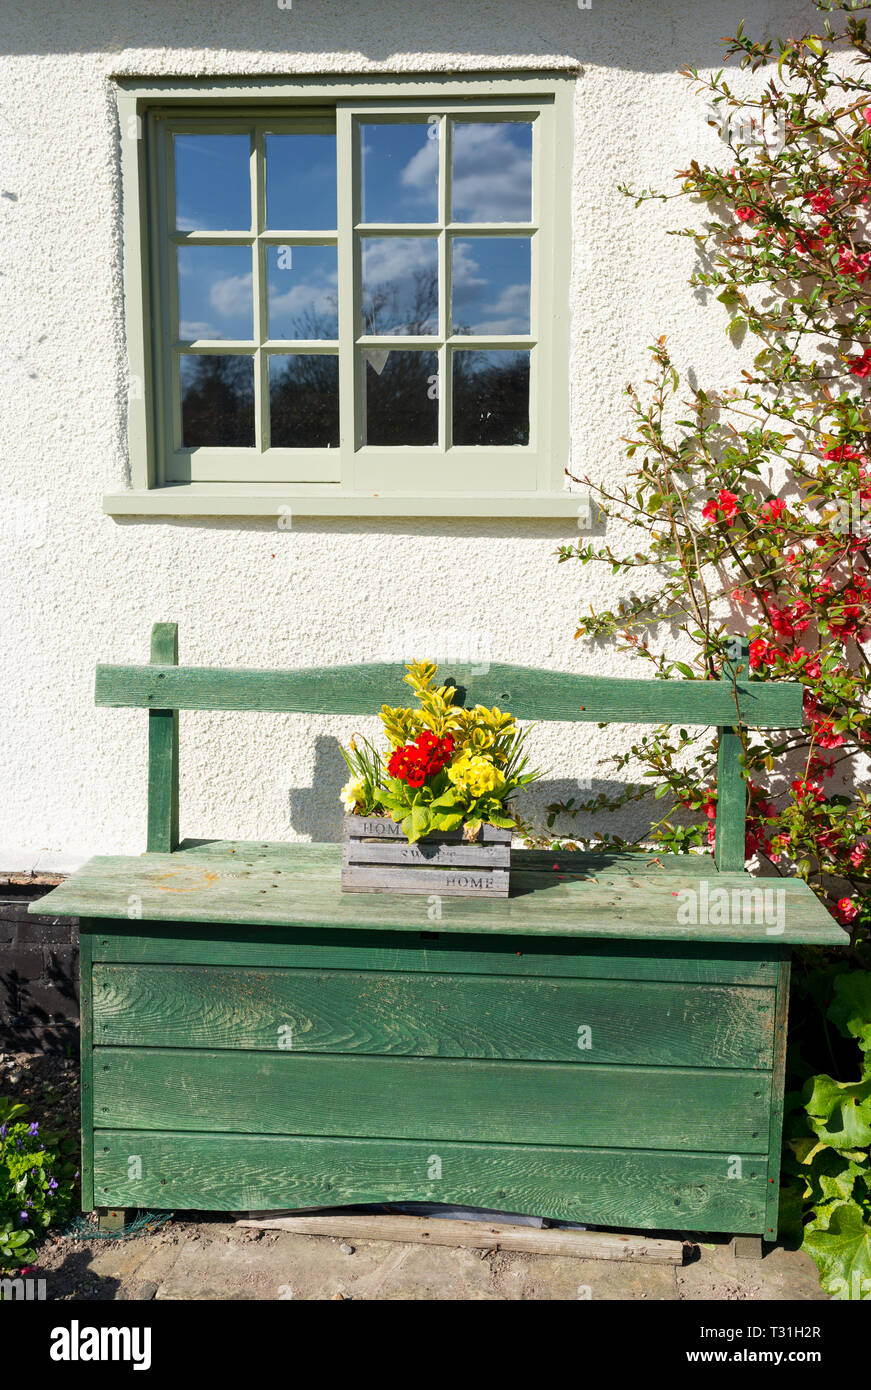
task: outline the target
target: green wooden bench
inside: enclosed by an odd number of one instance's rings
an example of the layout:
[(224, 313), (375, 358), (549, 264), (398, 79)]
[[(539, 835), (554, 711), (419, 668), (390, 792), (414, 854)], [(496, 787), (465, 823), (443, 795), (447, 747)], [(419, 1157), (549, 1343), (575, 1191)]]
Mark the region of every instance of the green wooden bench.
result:
[[(606, 679), (495, 665), (465, 690), (465, 701), (509, 708), (522, 720), (615, 721), (719, 726), (721, 739), (715, 856), (515, 851), (509, 900), (444, 898), (437, 921), (427, 898), (341, 893), (339, 845), (178, 840), (178, 712), (182, 709), (284, 711), (359, 716), (405, 700), (402, 666), (373, 665), (281, 672), (178, 667), (175, 625), (154, 627), (150, 665), (97, 667), (96, 703), (149, 709), (148, 852), (140, 857), (96, 857), (35, 906), (39, 912), (81, 918), (82, 1207), (250, 1210), (423, 1200), (528, 1212), (598, 1225), (732, 1233), (771, 1240), (776, 1234), (790, 946), (846, 943), (847, 936), (800, 880), (757, 880), (744, 872), (744, 788), (738, 762), (738, 726), (793, 728), (802, 723), (800, 685), (747, 680), (734, 667), (713, 683)], [(768, 912), (762, 887), (780, 895)]]

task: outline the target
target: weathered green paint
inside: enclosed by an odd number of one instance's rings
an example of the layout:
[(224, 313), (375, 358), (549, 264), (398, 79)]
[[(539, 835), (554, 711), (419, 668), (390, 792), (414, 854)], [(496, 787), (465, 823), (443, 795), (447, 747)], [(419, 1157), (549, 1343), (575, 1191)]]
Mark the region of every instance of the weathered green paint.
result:
[[(429, 929), (427, 900), (391, 894), (359, 895), (341, 892), (339, 846), (311, 857), (307, 845), (291, 844), (282, 860), (266, 857), (259, 863), (256, 844), (249, 853), (223, 858), (196, 854), (96, 857), (40, 902), (51, 914), (125, 919), (134, 895), (141, 920), (362, 929)], [(519, 851), (509, 899), (444, 898), (440, 906), (439, 932), (587, 938), (770, 944), (772, 922), (765, 918), (764, 884), (747, 874), (720, 874), (700, 881), (694, 873), (684, 881), (675, 873), (659, 876), (654, 868), (645, 876), (609, 873), (576, 875), (527, 868)], [(783, 930), (776, 938), (778, 944), (843, 944), (848, 938), (801, 879), (780, 879), (771, 884), (784, 908)], [(683, 921), (687, 904), (701, 908), (713, 893), (727, 893), (730, 922)], [(754, 902), (746, 895), (756, 889)]]
[[(100, 1130), (96, 1137), (96, 1189), (98, 1202), (162, 1209), (260, 1210), (382, 1202), (433, 1201), (538, 1213), (552, 1219), (572, 1220), (607, 1226), (700, 1231), (760, 1231), (768, 1168), (763, 1157), (743, 1153), (743, 1180), (730, 1180), (727, 1153), (591, 1149), (440, 1142), (437, 1154), (428, 1140), (244, 1136), (217, 1134)], [(129, 1155), (141, 1158), (141, 1177), (130, 1178)]]
[(693, 1150), (704, 1149), (715, 1133), (718, 1150), (766, 1155), (769, 1144), (770, 1078), (761, 1071), (585, 1065), (408, 1057), (312, 1055), (279, 1050), (278, 1032), (273, 1052), (95, 1047), (94, 1056), (94, 1115), (100, 1128), (152, 1128), (229, 1133), (305, 1134), (468, 1141)]
[(184, 966), (140, 966), (99, 964), (93, 968), (95, 1043), (112, 1046), (275, 1050), (277, 1043), (301, 1053), (563, 1061), (579, 1066), (593, 1063), (770, 1069), (772, 1064), (774, 989), (607, 980), (589, 981), (521, 979), (507, 977), (340, 970), (325, 971)]
[[(722, 681), (663, 681), (576, 675), (493, 663), (487, 672), (465, 681), (461, 671), (455, 676), (468, 707), (477, 703), (511, 710), (521, 720), (721, 725), (735, 720), (736, 698), (741, 722), (752, 727), (798, 728), (802, 722), (802, 685), (794, 682), (738, 681), (736, 689)], [(100, 706), (315, 713), (357, 716), (376, 713), (384, 703), (394, 705), (407, 703), (409, 693), (403, 664), (374, 664), (281, 671), (172, 666), (97, 665), (95, 699)], [(447, 680), (452, 674), (447, 666), (440, 673)]]
[(603, 980), (644, 981), (775, 986), (779, 969), (766, 949), (697, 943), (689, 951), (682, 943), (485, 936), (472, 933), (444, 935), (424, 930), (414, 932), (207, 925), (173, 922), (135, 923), (104, 920), (82, 922), (79, 929), (90, 936), (93, 960), (102, 962), (292, 968), (302, 970), (391, 971)]
[[(178, 846), (179, 832), (178, 784), (179, 778), (178, 710), (170, 709), (150, 709), (149, 715), (148, 829), (147, 834), (148, 851), (171, 852)], [(173, 623), (160, 623), (153, 626), (151, 644), (151, 661), (157, 665), (178, 664), (178, 626)]]
[(733, 638), (734, 655), (731, 661), (725, 663), (721, 680), (733, 696), (734, 722), (719, 728), (717, 779), (716, 833), (714, 855), (717, 868), (722, 871), (743, 870), (745, 855), (746, 789), (740, 761), (743, 749), (737, 725), (741, 723), (740, 700), (734, 692), (741, 675), (747, 676), (749, 668), (749, 645), (746, 638)]
[(80, 1096), (81, 1118), (81, 1172), (80, 1176), (81, 1206), (83, 1211), (91, 1211), (95, 1205), (93, 1178), (94, 1166), (93, 1055), (93, 995), (91, 986), (92, 936), (85, 931), (81, 934), (79, 944), (80, 978)]
[(769, 1178), (766, 1198), (764, 1238), (773, 1242), (777, 1237), (780, 1192), (779, 1169), (782, 1139), (790, 974), (790, 956), (787, 950), (780, 954), (774, 1028), (774, 1049), (771, 1094), (768, 1166)]

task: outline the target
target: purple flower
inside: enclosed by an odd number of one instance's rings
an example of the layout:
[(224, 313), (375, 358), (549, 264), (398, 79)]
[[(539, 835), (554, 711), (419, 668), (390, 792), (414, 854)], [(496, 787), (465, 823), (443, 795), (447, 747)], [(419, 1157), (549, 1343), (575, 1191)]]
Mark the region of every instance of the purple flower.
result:
[(19, 1214), (20, 1221), (25, 1224), (28, 1220), (28, 1215), (26, 1211), (20, 1211)]
[(48, 1190), (53, 1191), (57, 1189), (58, 1185), (57, 1181), (53, 1177), (49, 1176)]
[(38, 1122), (34, 1122), (29, 1125), (28, 1134), (32, 1136), (38, 1135), (39, 1126)]
[(7, 1135), (7, 1126), (4, 1122), (4, 1124), (0, 1125), (0, 1139), (5, 1139)]

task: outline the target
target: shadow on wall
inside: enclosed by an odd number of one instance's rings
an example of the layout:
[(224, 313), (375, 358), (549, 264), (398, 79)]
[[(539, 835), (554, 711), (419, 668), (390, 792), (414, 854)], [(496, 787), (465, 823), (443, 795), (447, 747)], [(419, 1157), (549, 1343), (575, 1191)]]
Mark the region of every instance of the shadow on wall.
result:
[[(210, 66), (201, 56), (210, 49), (256, 54), (261, 72), (270, 67), (277, 72), (322, 71), (317, 55), (335, 56), (340, 40), (342, 69), (353, 70), (363, 61), (391, 66), (391, 59), (409, 54), (456, 55), (462, 65), (473, 54), (477, 67), (488, 57), (515, 60), (514, 67), (530, 67), (544, 61), (564, 66), (571, 63), (646, 72), (674, 72), (689, 62), (703, 66), (722, 66), (722, 36), (732, 34), (747, 15), (747, 0), (633, 0), (590, 0), (588, 8), (574, 0), (548, 0), (481, 7), (445, 0), (437, 6), (418, 0), (364, 0), (350, 6), (343, 0), (190, 0), (156, 0), (147, 6), (131, 5), (128, 0), (100, 0), (99, 4), (33, 6), (32, 0), (4, 0), (3, 51), (10, 54), (117, 53), (116, 72), (166, 71), (181, 74), (195, 66), (199, 76)], [(787, 36), (819, 25), (819, 11), (795, 0), (755, 0), (750, 18), (753, 37)], [(181, 56), (175, 65), (149, 62), (148, 53), (178, 50)], [(416, 65), (422, 70), (446, 67), (435, 60)], [(291, 65), (290, 55), (314, 58), (313, 62)], [(283, 54), (289, 55), (285, 67), (269, 61)]]
[(62, 1051), (76, 1045), (78, 1014), (77, 924), (74, 919), (28, 915), (27, 905), (50, 891), (50, 886), (32, 888), (25, 885), (0, 884), (0, 1049)]
[[(289, 795), (289, 820), (295, 833), (321, 843), (341, 842), (343, 809), (338, 796), (349, 775), (336, 739), (331, 736), (318, 736), (315, 740), (315, 755), (311, 787), (291, 789)], [(624, 783), (591, 776), (587, 784), (571, 778), (542, 780), (525, 794), (520, 808), (539, 831), (546, 829), (546, 807), (554, 803), (567, 803), (573, 798), (576, 805), (603, 795), (612, 799), (624, 790)], [(610, 812), (586, 812), (574, 818), (562, 816), (551, 831), (567, 840), (578, 836), (589, 837), (596, 832), (616, 831), (625, 837), (643, 832), (651, 823), (651, 814), (642, 805), (628, 808), (619, 820)]]

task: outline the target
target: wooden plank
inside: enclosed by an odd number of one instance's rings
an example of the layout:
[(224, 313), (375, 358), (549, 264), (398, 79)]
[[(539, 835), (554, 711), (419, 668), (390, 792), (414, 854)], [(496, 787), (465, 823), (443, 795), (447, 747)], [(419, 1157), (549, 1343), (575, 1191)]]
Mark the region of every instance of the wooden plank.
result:
[(683, 1244), (680, 1240), (660, 1239), (615, 1233), (532, 1227), (495, 1221), (464, 1221), (397, 1214), (366, 1215), (277, 1216), (236, 1220), (239, 1228), (279, 1231), (349, 1240), (382, 1240), (431, 1246), (445, 1246), (486, 1250), (501, 1250), (584, 1259), (601, 1259), (681, 1266), (683, 1262)]
[[(409, 844), (400, 824), (387, 817), (344, 815), (343, 820), (343, 833), (350, 839), (396, 840)], [(512, 830), (487, 823), (481, 826), (479, 839), (471, 844), (464, 839), (462, 829), (451, 832), (434, 832), (418, 843), (421, 848), (431, 844), (458, 845), (473, 848), (486, 845), (511, 847)]]
[[(149, 714), (149, 752), (147, 849), (153, 852), (172, 852), (177, 848), (179, 837), (179, 717), (177, 710), (169, 708), (151, 708)], [(176, 623), (158, 623), (152, 628), (151, 647), (151, 662), (156, 665), (176, 665), (178, 660), (178, 628)]]
[(80, 1082), (81, 1128), (81, 1166), (80, 1179), (82, 1212), (90, 1212), (95, 1207), (94, 1184), (94, 1145), (93, 1140), (94, 1118), (93, 1095), (93, 1003), (92, 980), (92, 937), (84, 932), (79, 942), (80, 998)]
[(561, 1063), (306, 1055), (296, 1053), (97, 1047), (94, 1058), (94, 1112), (101, 1127), (149, 1129), (158, 1122), (169, 1129), (232, 1133), (301, 1134), (487, 1142), (698, 1150), (704, 1148), (715, 1134), (718, 1150), (764, 1154), (768, 1151), (769, 1078), (764, 1072), (645, 1067), (578, 1066)]
[(399, 895), (420, 894), (450, 897), (507, 899), (509, 888), (509, 869), (464, 867), (437, 869), (350, 864), (342, 868), (341, 884), (342, 890), (357, 894), (390, 892)]
[(96, 1183), (100, 1204), (161, 1209), (258, 1210), (381, 1202), (431, 1201), (527, 1212), (554, 1219), (649, 1229), (761, 1232), (767, 1171), (765, 1160), (743, 1153), (743, 1181), (730, 1180), (731, 1158), (727, 1153), (498, 1145), (491, 1142), (473, 1144), (385, 1139), (247, 1136), (131, 1130), (99, 1130), (96, 1135)]
[(137, 923), (133, 933), (129, 922), (81, 921), (80, 931), (91, 936), (94, 959), (107, 962), (156, 963), (369, 971), (405, 971), (577, 978), (774, 986), (779, 968), (770, 955), (737, 946), (664, 942), (637, 943), (618, 941), (527, 938), (440, 934), (431, 930), (412, 933), (280, 928), (235, 927), (181, 923)]
[[(778, 944), (848, 944), (848, 934), (836, 924), (805, 883), (797, 879), (756, 880), (745, 874), (721, 874), (701, 882), (695, 874), (683, 882), (674, 875), (581, 877), (512, 871), (510, 898), (497, 900), (445, 897), (440, 907), (438, 931), (652, 940), (733, 942), (751, 945), (771, 944), (774, 929)], [(329, 926), (350, 929), (425, 929), (433, 919), (426, 899), (391, 894), (342, 894), (340, 883), (340, 846), (334, 846), (331, 866), (322, 854), (308, 857), (306, 845), (288, 845), (285, 861), (234, 856), (228, 860), (192, 854), (96, 857), (35, 905), (43, 913), (95, 918), (125, 918), (132, 893), (137, 897), (142, 919), (282, 926)], [(701, 912), (698, 922), (687, 918), (687, 911), (716, 891), (728, 909), (724, 914)], [(764, 890), (772, 894), (771, 906), (779, 905), (776, 923), (765, 919)], [(759, 889), (753, 914), (746, 921), (747, 889)]]
[(430, 867), (477, 867), (508, 868), (511, 861), (511, 846), (479, 844), (441, 844), (397, 842), (376, 842), (365, 839), (355, 839), (346, 842), (343, 848), (343, 864), (379, 865), (420, 865)]
[[(719, 728), (717, 775), (717, 796), (714, 856), (717, 868), (722, 872), (742, 870), (745, 862), (746, 789), (740, 761), (744, 749), (738, 730), (731, 719), (728, 725)], [(735, 654), (733, 661), (724, 664), (723, 682), (731, 692), (737, 679), (737, 670), (742, 669), (745, 675), (749, 668), (749, 646), (746, 638), (734, 638)]]
[(789, 951), (784, 950), (780, 961), (774, 1027), (774, 1053), (771, 1083), (770, 1119), (768, 1165), (769, 1177), (766, 1199), (764, 1235), (767, 1240), (773, 1241), (777, 1238), (780, 1192), (780, 1174), (785, 1082), (790, 975), (791, 964)]
[(719, 736), (717, 784), (718, 790), (714, 856), (717, 867), (721, 872), (741, 871), (745, 863), (745, 838), (746, 788), (738, 758), (744, 752), (740, 738), (733, 728), (721, 728)]
[[(407, 704), (408, 692), (402, 664), (374, 664), (286, 671), (99, 664), (96, 673), (95, 700), (98, 706), (288, 712), (358, 716), (376, 713), (384, 703), (395, 706)], [(735, 721), (733, 691), (720, 681), (667, 681), (587, 676), (491, 663), (487, 672), (459, 684), (462, 702), (469, 707), (477, 703), (511, 710), (519, 719), (542, 721), (657, 723), (720, 725)], [(738, 706), (742, 723), (752, 727), (798, 728), (802, 721), (802, 686), (795, 682), (744, 681), (738, 683)], [(451, 678), (447, 666), (440, 674), (446, 681)]]
[(285, 1050), (310, 1053), (562, 1061), (583, 1065), (608, 1063), (771, 1069), (774, 989), (606, 980), (584, 981), (361, 972), (96, 964), (93, 971), (95, 1041), (103, 1046), (121, 1046)]

